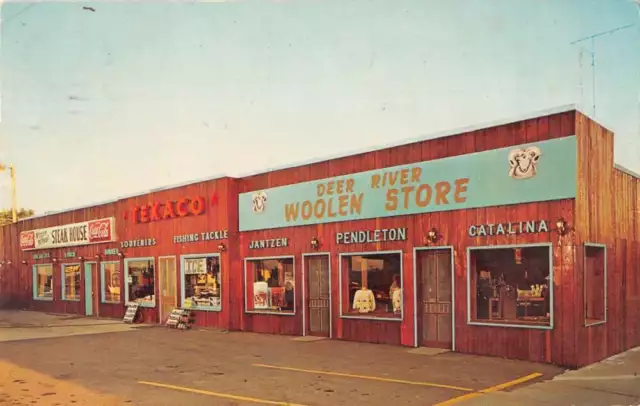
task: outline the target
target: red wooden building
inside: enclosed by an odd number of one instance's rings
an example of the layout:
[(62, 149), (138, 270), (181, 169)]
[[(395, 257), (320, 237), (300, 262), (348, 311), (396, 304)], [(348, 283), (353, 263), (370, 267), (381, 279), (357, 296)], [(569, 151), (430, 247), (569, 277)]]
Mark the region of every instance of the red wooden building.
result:
[(0, 305), (46, 311), (122, 318), (126, 301), (139, 301), (145, 322), (161, 323), (173, 306), (192, 308), (198, 325), (275, 334), (318, 335), (339, 339), (410, 346), (437, 346), (461, 352), (553, 363), (571, 367), (586, 365), (640, 344), (639, 176), (613, 164), (613, 134), (570, 106), (519, 120), (461, 131), (455, 134), (239, 178), (224, 177), (157, 191), (96, 206), (23, 220), (2, 229), (0, 263)]

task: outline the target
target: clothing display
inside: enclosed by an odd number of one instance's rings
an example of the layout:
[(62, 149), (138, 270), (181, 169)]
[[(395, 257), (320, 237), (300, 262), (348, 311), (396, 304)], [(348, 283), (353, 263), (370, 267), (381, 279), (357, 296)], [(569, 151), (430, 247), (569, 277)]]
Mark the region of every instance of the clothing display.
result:
[(271, 307), (276, 307), (278, 308), (285, 307), (285, 301), (284, 288), (276, 287), (272, 288), (269, 288), (269, 293), (271, 300)]
[(254, 300), (254, 309), (269, 309), (269, 303), (268, 286), (267, 282), (259, 281), (261, 282), (255, 282), (253, 286)]
[(375, 310), (376, 306), (375, 298), (373, 292), (368, 289), (361, 289), (356, 291), (354, 297), (352, 308), (360, 313), (369, 313)]
[(393, 289), (392, 298), (393, 312), (396, 313), (401, 313), (402, 309), (402, 288), (398, 288), (394, 290)]

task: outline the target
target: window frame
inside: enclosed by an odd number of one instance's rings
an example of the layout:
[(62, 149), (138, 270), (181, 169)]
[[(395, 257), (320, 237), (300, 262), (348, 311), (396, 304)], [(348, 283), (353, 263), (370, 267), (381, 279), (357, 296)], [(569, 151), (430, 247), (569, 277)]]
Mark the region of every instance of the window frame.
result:
[[(180, 256), (180, 308), (195, 311), (222, 312), (222, 307), (224, 290), (223, 285), (224, 270), (222, 265), (220, 253), (203, 253), (201, 254), (188, 254)], [(200, 306), (185, 308), (184, 305), (186, 289), (185, 287), (184, 260), (192, 258), (208, 258), (210, 257), (217, 257), (220, 268), (220, 304), (218, 307), (212, 306)]]
[[(490, 245), (488, 246), (471, 246), (467, 247), (466, 269), (467, 301), (467, 325), (478, 326), (513, 328), (541, 330), (553, 330), (554, 326), (554, 292), (555, 288), (554, 279), (553, 256), (553, 243), (526, 243), (524, 244)], [(545, 247), (548, 249), (549, 261), (549, 311), (550, 315), (549, 326), (521, 324), (499, 323), (484, 321), (474, 321), (471, 312), (471, 295), (472, 289), (471, 282), (471, 251), (508, 249), (519, 248), (534, 248), (537, 247)], [(472, 291), (476, 293), (477, 286)]]
[[(383, 251), (351, 252), (338, 253), (339, 268), (338, 266), (339, 274), (338, 282), (339, 284), (339, 316), (341, 319), (364, 320), (380, 321), (403, 322), (405, 315), (404, 309), (405, 307), (405, 301), (404, 299), (406, 291), (403, 274), (404, 272), (404, 254), (403, 250), (387, 250)], [(400, 258), (400, 282), (402, 291), (401, 300), (401, 313), (400, 317), (383, 317), (361, 316), (346, 314), (343, 313), (343, 296), (344, 292), (343, 281), (343, 261), (344, 257), (355, 256), (378, 255), (383, 255), (385, 254), (399, 254)]]
[[(120, 301), (110, 301), (106, 300), (105, 279), (106, 281), (105, 269), (105, 265), (112, 264), (117, 264), (121, 266), (121, 261), (104, 261), (100, 263), (100, 304), (118, 304), (122, 303), (122, 294), (120, 296)], [(124, 270), (120, 269), (120, 288), (122, 293), (122, 280), (123, 271)]]
[(156, 292), (157, 284), (157, 271), (155, 257), (137, 257), (135, 258), (125, 258), (123, 262), (124, 262), (124, 272), (122, 273), (126, 279), (125, 280), (125, 291), (124, 302), (126, 306), (130, 302), (129, 293), (129, 287), (130, 285), (128, 281), (129, 273), (128, 264), (132, 262), (149, 261), (153, 261), (154, 273), (154, 298), (152, 304), (145, 302), (135, 302), (139, 304), (139, 307), (148, 308), (157, 308), (157, 296)]
[[(584, 327), (591, 327), (601, 325), (607, 323), (608, 292), (607, 281), (607, 248), (606, 244), (586, 242), (583, 245), (583, 264), (582, 268), (583, 284), (583, 300), (584, 322)], [(586, 312), (587, 308), (587, 287), (586, 268), (587, 248), (600, 248), (604, 250), (604, 264), (603, 268), (604, 274), (604, 319), (591, 323), (587, 322)]]
[[(279, 256), (248, 257), (244, 258), (243, 279), (244, 313), (254, 315), (272, 315), (288, 317), (297, 316), (297, 289), (296, 276), (297, 278), (296, 269), (296, 260), (294, 255), (281, 255)], [(294, 280), (294, 301), (293, 312), (284, 312), (264, 311), (248, 310), (247, 291), (247, 268), (248, 262), (254, 261), (275, 260), (279, 259), (291, 259), (292, 261)]]
[[(54, 291), (55, 293), (54, 285), (55, 275), (53, 263), (43, 263), (39, 264), (34, 264), (32, 267), (32, 299), (34, 300), (50, 302), (54, 300)], [(47, 266), (51, 267), (51, 298), (43, 297), (39, 297), (38, 295), (37, 276), (37, 272), (38, 268), (43, 266)]]
[[(82, 294), (83, 276), (83, 268), (81, 263), (77, 263), (65, 263), (61, 264), (60, 270), (61, 280), (61, 300), (69, 302), (80, 302), (84, 295)], [(78, 292), (78, 299), (70, 299), (65, 296), (65, 287), (66, 283), (65, 268), (72, 266), (79, 266), (80, 284), (80, 292)]]

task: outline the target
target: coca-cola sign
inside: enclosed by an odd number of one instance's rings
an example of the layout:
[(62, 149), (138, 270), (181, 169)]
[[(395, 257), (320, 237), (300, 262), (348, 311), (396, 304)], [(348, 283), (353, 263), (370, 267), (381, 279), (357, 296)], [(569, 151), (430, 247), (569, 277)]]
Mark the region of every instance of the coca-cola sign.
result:
[(33, 231), (29, 231), (25, 232), (22, 232), (20, 236), (20, 245), (21, 249), (25, 250), (28, 249), (34, 249), (36, 245), (35, 244), (35, 232)]
[(100, 220), (90, 221), (88, 225), (89, 233), (89, 239), (90, 243), (95, 243), (112, 241), (112, 219), (102, 219)]
[(20, 245), (22, 250), (46, 249), (53, 248), (94, 244), (115, 241), (115, 218), (112, 217), (95, 220), (27, 231), (22, 232), (20, 236)]

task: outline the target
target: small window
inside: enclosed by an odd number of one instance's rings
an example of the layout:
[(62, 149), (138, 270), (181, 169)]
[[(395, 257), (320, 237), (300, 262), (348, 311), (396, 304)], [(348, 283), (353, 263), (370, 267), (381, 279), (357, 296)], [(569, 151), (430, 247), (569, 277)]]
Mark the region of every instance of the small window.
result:
[(342, 316), (369, 318), (387, 318), (402, 319), (402, 285), (401, 281), (402, 265), (401, 252), (395, 253), (372, 253), (353, 255), (341, 255), (342, 311)]
[(53, 300), (53, 267), (49, 264), (44, 265), (35, 265), (33, 268), (33, 293), (34, 299), (45, 300)]
[(62, 288), (62, 300), (75, 301), (80, 301), (81, 283), (80, 277), (81, 279), (80, 264), (67, 264), (62, 266), (63, 283)]
[(592, 244), (585, 244), (584, 265), (584, 275), (585, 325), (588, 326), (606, 322), (606, 305), (607, 301), (606, 282), (606, 247), (602, 245)]
[(120, 303), (121, 299), (121, 295), (120, 291), (121, 287), (121, 283), (120, 262), (101, 262), (101, 297), (103, 303)]
[(183, 279), (182, 302), (182, 307), (194, 310), (221, 310), (221, 297), (222, 285), (220, 261), (219, 255), (215, 254), (199, 256), (188, 256), (182, 257), (182, 275)]
[(246, 306), (247, 312), (285, 314), (295, 314), (295, 293), (294, 262), (293, 258), (262, 258), (260, 259), (247, 259), (245, 271), (246, 275)]
[(538, 327), (547, 328), (551, 326), (552, 315), (551, 296), (552, 298), (551, 250), (549, 246), (517, 246), (505, 248), (469, 248), (469, 255), (469, 319), (470, 323), (491, 324), (516, 327)]
[(127, 296), (126, 297), (127, 302), (137, 302), (143, 307), (155, 307), (155, 267), (153, 258), (134, 258), (125, 260)]

